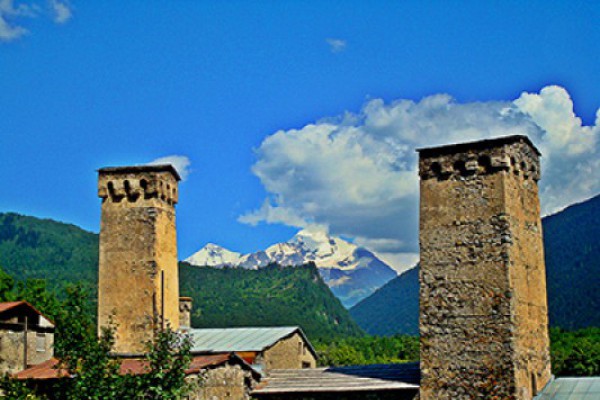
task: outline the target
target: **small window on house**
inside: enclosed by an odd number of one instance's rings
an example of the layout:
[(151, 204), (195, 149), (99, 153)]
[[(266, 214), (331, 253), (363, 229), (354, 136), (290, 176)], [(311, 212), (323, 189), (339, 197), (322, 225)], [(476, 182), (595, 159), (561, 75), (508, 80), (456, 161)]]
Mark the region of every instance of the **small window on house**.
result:
[(39, 352), (45, 352), (46, 350), (46, 335), (43, 333), (37, 333), (36, 336), (36, 351)]
[(298, 353), (299, 355), (303, 354), (303, 344), (304, 343), (300, 342), (298, 344)]
[(308, 362), (302, 362), (302, 369), (306, 369), (311, 368), (311, 364)]

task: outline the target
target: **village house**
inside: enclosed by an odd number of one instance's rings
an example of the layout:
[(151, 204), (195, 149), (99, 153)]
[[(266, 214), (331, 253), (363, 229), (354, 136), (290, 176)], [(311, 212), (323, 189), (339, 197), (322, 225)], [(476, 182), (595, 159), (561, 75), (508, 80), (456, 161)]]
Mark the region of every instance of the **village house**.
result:
[(30, 304), (25, 301), (0, 302), (0, 374), (13, 373), (44, 362), (52, 358), (54, 338), (54, 323), (42, 314)]
[(258, 370), (262, 372), (267, 372), (273, 369), (303, 369), (316, 367), (317, 357), (316, 352), (303, 332), (300, 327), (249, 327), (245, 328), (190, 329), (190, 333), (194, 344), (192, 350), (193, 354), (206, 354), (228, 352), (234, 352)]

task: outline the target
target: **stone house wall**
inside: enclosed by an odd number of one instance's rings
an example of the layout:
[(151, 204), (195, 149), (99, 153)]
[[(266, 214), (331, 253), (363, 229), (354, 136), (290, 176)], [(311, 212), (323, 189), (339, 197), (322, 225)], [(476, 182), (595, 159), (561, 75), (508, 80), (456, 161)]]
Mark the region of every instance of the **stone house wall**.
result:
[[(5, 372), (14, 373), (25, 369), (24, 358), (25, 354), (24, 347), (24, 332), (5, 329), (0, 329), (0, 374)], [(38, 332), (30, 330), (27, 334), (27, 365), (30, 366), (38, 364), (48, 360), (53, 356), (53, 352), (54, 334), (49, 332)]]
[(249, 393), (255, 383), (250, 372), (241, 368), (239, 365), (232, 365), (229, 364), (203, 371), (201, 374), (188, 377), (188, 381), (193, 385), (192, 393), (188, 396), (188, 400), (251, 400)]
[(266, 370), (277, 369), (289, 369), (312, 368), (316, 368), (316, 358), (309, 348), (307, 344), (299, 333), (295, 333), (289, 337), (281, 340), (271, 347), (262, 352), (255, 362), (263, 365)]

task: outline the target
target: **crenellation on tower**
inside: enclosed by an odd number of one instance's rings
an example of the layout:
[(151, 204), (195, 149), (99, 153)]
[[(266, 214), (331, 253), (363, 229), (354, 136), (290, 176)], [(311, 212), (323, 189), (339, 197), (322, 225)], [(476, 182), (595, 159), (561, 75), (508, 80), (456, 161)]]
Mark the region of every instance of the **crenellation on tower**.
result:
[(512, 136), (502, 138), (419, 150), (419, 172), (421, 179), (420, 230), (420, 318), (422, 378), (420, 400), (490, 398), (494, 397), (521, 400), (530, 400), (550, 379), (549, 345), (544, 260), (537, 181), (540, 177), (539, 153), (526, 136)]
[(98, 323), (99, 329), (112, 324), (116, 329), (115, 353), (137, 354), (145, 352), (145, 343), (152, 339), (156, 322), (168, 324), (174, 329), (179, 328), (179, 297), (176, 232), (175, 225), (175, 205), (178, 200), (178, 187), (179, 175), (171, 165), (153, 165), (103, 168), (99, 170), (98, 187), (98, 196), (102, 199), (100, 241)]
[[(173, 167), (169, 165), (157, 165), (144, 168), (138, 166), (134, 167), (112, 167), (99, 170), (98, 195), (103, 202), (108, 201), (115, 203), (120, 203), (124, 201), (127, 203), (136, 203), (137, 201), (152, 200), (160, 200), (170, 205), (175, 205), (178, 201), (178, 197), (177, 182), (181, 179)], [(169, 171), (171, 176), (165, 175), (164, 171)]]
[[(526, 179), (531, 179), (537, 182), (540, 178), (539, 153), (526, 136), (517, 135), (497, 139), (493, 139), (470, 143), (470, 147), (464, 143), (447, 146), (419, 149), (421, 156), (419, 163), (419, 175), (422, 180), (432, 179), (443, 180), (462, 180), (473, 177), (495, 173), (501, 171), (510, 171), (517, 176), (521, 176)], [(505, 145), (497, 146), (505, 142)]]

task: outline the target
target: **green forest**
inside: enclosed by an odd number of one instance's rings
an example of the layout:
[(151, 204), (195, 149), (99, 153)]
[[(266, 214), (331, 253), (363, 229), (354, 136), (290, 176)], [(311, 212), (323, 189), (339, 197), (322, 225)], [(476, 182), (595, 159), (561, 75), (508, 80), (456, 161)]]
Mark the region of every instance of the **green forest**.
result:
[(180, 263), (180, 279), (181, 295), (193, 297), (192, 326), (197, 327), (270, 326), (278, 325), (291, 326), (299, 325), (312, 340), (363, 335), (363, 332), (340, 302), (331, 292), (320, 276), (315, 264), (296, 267), (282, 267), (274, 264), (257, 270), (249, 270), (238, 268), (217, 269), (208, 267), (198, 267)]

